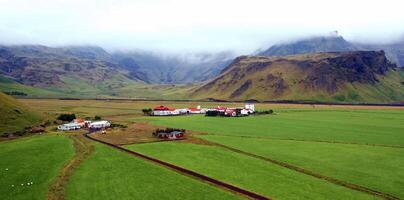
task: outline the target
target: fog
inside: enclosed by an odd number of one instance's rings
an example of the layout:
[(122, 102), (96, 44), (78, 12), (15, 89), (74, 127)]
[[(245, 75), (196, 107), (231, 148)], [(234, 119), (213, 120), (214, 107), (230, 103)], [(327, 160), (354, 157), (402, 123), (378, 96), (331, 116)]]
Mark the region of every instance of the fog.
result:
[(0, 44), (40, 44), (50, 46), (79, 45), (98, 45), (110, 51), (138, 49), (168, 53), (232, 51), (241, 54), (251, 53), (259, 48), (265, 48), (273, 44), (290, 41), (299, 38), (328, 33), (335, 30), (346, 39), (350, 41), (376, 43), (389, 43), (403, 39), (404, 27), (403, 2), (398, 0), (375, 1), (371, 0), (332, 0), (303, 0), (299, 1), (287, 0), (250, 0), (246, 1), (232, 0), (205, 0), (201, 1), (185, 0), (120, 0), (116, 1), (108, 0), (89, 0), (85, 1), (73, 0), (0, 0)]

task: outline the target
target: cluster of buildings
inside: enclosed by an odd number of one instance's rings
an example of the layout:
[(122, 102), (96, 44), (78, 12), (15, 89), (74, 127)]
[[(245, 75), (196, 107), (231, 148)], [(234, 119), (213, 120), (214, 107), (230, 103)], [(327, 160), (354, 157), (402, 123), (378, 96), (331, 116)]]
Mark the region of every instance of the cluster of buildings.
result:
[(238, 116), (244, 116), (249, 115), (255, 112), (255, 105), (253, 104), (247, 104), (243, 107), (227, 108), (228, 107), (219, 106), (212, 108), (201, 108), (201, 106), (186, 108), (178, 108), (180, 109), (170, 108), (162, 105), (160, 106), (155, 107), (152, 112), (151, 115), (156, 116), (172, 116), (190, 114), (206, 114), (213, 111), (219, 113), (219, 115), (225, 116), (229, 116), (233, 117)]
[(154, 136), (160, 138), (160, 139), (171, 140), (176, 140), (181, 139), (185, 137), (185, 130), (175, 129), (168, 128), (166, 129), (158, 129), (155, 131), (153, 133)]
[(73, 120), (69, 123), (61, 125), (58, 126), (57, 129), (63, 131), (77, 130), (83, 128), (95, 129), (99, 129), (106, 128), (111, 126), (111, 123), (108, 121), (102, 120), (104, 121), (97, 121), (93, 122), (88, 120), (80, 119), (82, 118), (78, 118)]

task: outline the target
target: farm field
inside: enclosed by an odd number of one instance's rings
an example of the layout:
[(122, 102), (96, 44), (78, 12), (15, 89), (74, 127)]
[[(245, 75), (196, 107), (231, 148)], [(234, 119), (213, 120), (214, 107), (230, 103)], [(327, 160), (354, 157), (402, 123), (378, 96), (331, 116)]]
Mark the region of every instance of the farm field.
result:
[(327, 182), (304, 175), (297, 172), (242, 155), (225, 150), (215, 146), (170, 142), (164, 143), (142, 144), (128, 146), (127, 148), (168, 162), (174, 164), (184, 167), (229, 183), (258, 193), (276, 199), (371, 199), (372, 196), (331, 184)]
[(149, 199), (243, 199), (231, 193), (194, 179), (169, 170), (160, 166), (149, 163), (131, 155), (124, 153), (101, 144), (95, 144), (95, 153), (78, 168), (72, 177), (67, 187), (67, 199)]
[[(378, 197), (311, 176), (304, 173), (226, 148), (221, 145), (251, 154), (289, 164), (316, 173), (404, 200), (403, 186), (404, 146), (404, 107), (332, 105), (311, 105), (255, 103), (257, 110), (273, 109), (276, 114), (238, 118), (206, 117), (199, 115), (168, 117), (144, 117), (141, 110), (161, 105), (178, 108), (194, 106), (211, 107), (221, 105), (230, 107), (243, 106), (242, 103), (152, 101), (139, 101), (117, 100), (108, 101), (88, 100), (18, 99), (34, 111), (43, 115), (48, 119), (53, 119), (62, 113), (73, 113), (80, 117), (92, 117), (96, 115), (116, 123), (126, 125), (126, 128), (117, 128), (110, 131), (106, 135), (94, 134), (97, 138), (119, 144), (128, 144), (126, 148), (151, 156), (256, 193), (276, 199), (374, 199)], [(88, 141), (94, 148), (91, 155), (86, 157), (73, 172), (65, 186), (66, 199), (117, 199), (141, 199), (146, 195), (148, 199), (186, 199), (198, 197), (209, 199), (230, 199), (243, 197), (199, 180), (181, 174), (93, 141)], [(25, 192), (9, 193), (9, 187), (2, 187), (11, 180), (20, 180), (20, 174), (36, 174), (43, 168), (24, 168), (4, 182), (0, 181), (0, 199), (27, 199), (44, 199), (50, 185), (62, 167), (74, 154), (73, 142), (67, 137), (58, 136), (51, 131), (41, 136), (33, 136), (0, 142), (0, 176), (4, 175), (3, 163), (7, 164), (16, 157), (15, 165), (30, 162), (37, 157), (41, 158), (32, 166), (42, 166), (39, 161), (46, 158), (37, 155), (48, 155), (55, 141), (64, 141), (67, 146), (61, 145), (52, 149), (52, 155), (63, 148), (62, 156), (48, 160), (44, 164), (58, 158), (58, 163), (50, 166), (55, 169), (39, 175), (47, 178), (41, 186), (37, 183), (35, 193)], [(186, 128), (191, 134), (187, 140), (174, 142), (162, 142), (139, 144), (145, 142), (155, 142), (156, 138), (151, 137), (151, 132), (157, 127)], [(75, 133), (66, 131), (67, 136)], [(31, 148), (30, 143), (36, 144)]]
[[(45, 199), (48, 188), (62, 167), (74, 154), (74, 149), (71, 141), (66, 136), (49, 136), (44, 135), (40, 136), (33, 136), (10, 141), (0, 142), (0, 199), (7, 200), (9, 199), (18, 200), (32, 199), (39, 200)], [(28, 182), (33, 182), (33, 185), (27, 185)]]
[(404, 193), (402, 189), (404, 185), (404, 173), (399, 173), (404, 171), (404, 148), (379, 147), (374, 146), (316, 142), (268, 139), (246, 138), (211, 135), (202, 135), (201, 138), (218, 143), (247, 152), (295, 165), (314, 172), (348, 182), (363, 186), (399, 197), (404, 199)]
[(275, 109), (275, 115), (259, 116), (253, 116), (245, 118), (220, 118), (199, 116), (182, 116), (173, 118), (167, 117), (144, 118), (144, 120), (148, 120), (153, 124), (165, 126), (195, 130), (217, 135), (249, 136), (279, 139), (287, 139), (336, 142), (385, 145), (404, 146), (404, 112), (396, 110), (344, 110), (340, 109), (336, 110), (322, 109)]

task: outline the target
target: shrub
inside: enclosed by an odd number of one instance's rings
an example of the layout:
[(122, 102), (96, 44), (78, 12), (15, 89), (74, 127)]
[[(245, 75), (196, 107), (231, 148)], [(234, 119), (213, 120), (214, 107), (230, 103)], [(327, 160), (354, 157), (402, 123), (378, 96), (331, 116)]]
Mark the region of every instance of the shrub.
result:
[(96, 115), (95, 117), (94, 115), (94, 120), (101, 120), (102, 118), (100, 116)]
[(60, 114), (58, 118), (56, 119), (63, 121), (71, 121), (75, 119), (76, 119), (76, 118), (75, 114)]
[(110, 127), (113, 128), (127, 128), (127, 126), (125, 125), (120, 124), (112, 123)]
[(205, 116), (219, 116), (220, 114), (220, 112), (216, 110), (210, 110), (206, 112)]
[(143, 114), (147, 116), (151, 115), (152, 111), (152, 109), (150, 108), (146, 108), (142, 109)]
[(255, 111), (254, 114), (257, 115), (264, 115), (273, 114), (274, 113), (272, 109), (268, 110), (260, 111)]

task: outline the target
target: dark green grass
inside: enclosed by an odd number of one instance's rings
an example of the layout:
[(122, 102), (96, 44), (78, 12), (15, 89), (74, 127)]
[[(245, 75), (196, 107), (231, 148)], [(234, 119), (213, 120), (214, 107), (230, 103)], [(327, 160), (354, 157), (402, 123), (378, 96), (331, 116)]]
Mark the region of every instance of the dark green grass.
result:
[(260, 160), (229, 151), (219, 147), (205, 145), (201, 145), (173, 142), (167, 142), (165, 143), (159, 143), (135, 145), (126, 146), (127, 148), (132, 149), (150, 156), (164, 160), (218, 179), (225, 182), (277, 199), (371, 199), (374, 197), (339, 186), (276, 165)]
[[(21, 139), (10, 141), (0, 143), (0, 199), (5, 200), (15, 200), (38, 199), (42, 200), (46, 198), (46, 192), (48, 191), (48, 187), (66, 162), (74, 155), (74, 149), (70, 140), (64, 136), (34, 136)], [(33, 182), (33, 185), (28, 186), (27, 182)], [(20, 185), (24, 183), (24, 187)]]
[(202, 138), (258, 155), (289, 163), (320, 174), (336, 178), (345, 181), (363, 186), (399, 197), (404, 199), (404, 149), (400, 148), (380, 147), (362, 145), (340, 144), (279, 140), (258, 139), (209, 135), (202, 136)]
[(369, 144), (398, 145), (404, 146), (404, 111), (386, 110), (346, 110), (302, 109), (297, 110), (276, 110), (276, 115), (258, 116), (253, 116), (241, 118), (233, 118), (205, 117), (201, 115), (195, 116), (165, 117), (156, 117), (142, 118), (149, 120), (154, 124), (172, 127), (202, 131), (214, 134), (223, 135), (239, 135), (265, 137), (272, 138), (293, 139), (310, 140), (333, 141)]
[(127, 199), (214, 199), (240, 199), (240, 197), (216, 187), (192, 178), (182, 175), (170, 170), (143, 160), (128, 154), (100, 144), (95, 144), (96, 148), (95, 153), (76, 170), (70, 180), (67, 187), (67, 195), (68, 199), (76, 199), (80, 200), (87, 199), (118, 199), (122, 200)]

